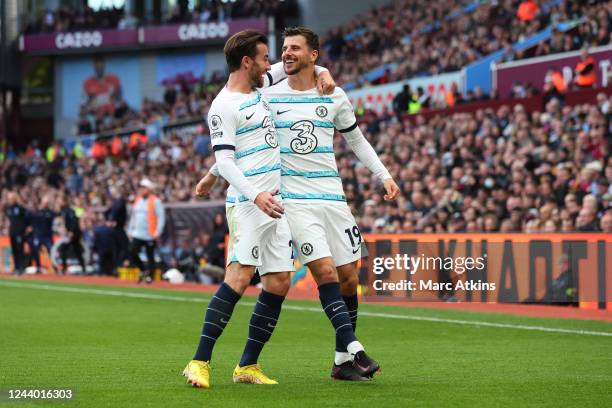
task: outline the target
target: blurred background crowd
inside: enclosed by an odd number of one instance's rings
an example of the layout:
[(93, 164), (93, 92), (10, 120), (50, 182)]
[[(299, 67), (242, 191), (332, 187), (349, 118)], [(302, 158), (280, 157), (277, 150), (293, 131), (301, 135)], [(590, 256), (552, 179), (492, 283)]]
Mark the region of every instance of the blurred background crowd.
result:
[[(381, 184), (359, 163), (339, 134), (335, 143), (339, 170), (349, 204), (363, 233), (519, 232), (612, 232), (611, 88), (602, 88), (590, 102), (566, 105), (565, 94), (575, 88), (593, 88), (595, 84), (564, 83), (552, 68), (543, 91), (536, 90), (528, 79), (516, 83), (511, 96), (502, 100), (494, 90), (486, 94), (478, 88), (465, 93), (456, 87), (448, 89), (445, 99), (434, 101), (425, 89), (406, 87), (394, 97), (393, 109), (375, 109), (363, 100), (355, 105), (360, 127), (403, 191), (398, 202), (383, 202)], [(166, 84), (161, 100), (145, 98), (137, 109), (118, 96), (111, 109), (98, 110), (81, 100), (75, 135), (103, 134), (88, 148), (78, 142), (69, 148), (58, 142), (45, 145), (35, 140), (24, 150), (6, 146), (0, 166), (1, 207), (7, 209), (17, 201), (25, 208), (29, 224), (38, 212), (49, 209), (61, 220), (61, 201), (75, 211), (86, 246), (95, 254), (95, 230), (113, 220), (109, 212), (117, 200), (124, 200), (128, 217), (143, 177), (152, 181), (155, 193), (164, 204), (194, 202), (193, 188), (214, 162), (208, 129), (204, 122), (188, 132), (166, 132), (163, 137), (151, 138), (139, 131), (126, 134), (125, 129), (140, 129), (154, 122), (174, 123), (204, 118), (213, 99), (225, 82), (225, 74), (219, 72), (197, 78), (185, 78)], [(328, 67), (339, 85), (348, 90), (459, 70), (482, 57), (502, 49), (504, 62), (585, 48), (582, 60), (588, 67), (588, 48), (611, 43), (612, 1), (559, 1), (505, 0), (485, 2), (394, 0), (362, 14), (322, 35), (322, 57), (319, 64)], [(24, 22), (25, 33), (58, 32), (88, 28), (127, 28), (145, 24), (222, 21), (253, 16), (296, 15), (296, 1), (248, 1), (206, 2), (191, 8), (179, 0), (167, 17), (150, 21), (117, 8), (72, 10), (63, 6)], [(215, 281), (198, 273), (208, 263), (222, 267), (226, 226), (221, 215), (207, 232), (193, 231), (177, 240), (162, 235), (159, 250), (160, 263), (188, 271), (192, 280)], [(554, 28), (551, 37), (524, 52), (514, 50), (511, 45), (549, 26)], [(512, 100), (540, 94), (545, 94), (541, 108), (529, 110)], [(227, 183), (219, 182), (205, 201), (223, 203)], [(452, 108), (492, 100), (500, 104), (464, 112)], [(9, 234), (9, 218), (5, 212), (0, 218), (0, 235)], [(62, 236), (62, 222), (56, 221), (55, 231)], [(441, 115), (422, 115), (443, 108)], [(116, 266), (128, 260), (119, 256)]]

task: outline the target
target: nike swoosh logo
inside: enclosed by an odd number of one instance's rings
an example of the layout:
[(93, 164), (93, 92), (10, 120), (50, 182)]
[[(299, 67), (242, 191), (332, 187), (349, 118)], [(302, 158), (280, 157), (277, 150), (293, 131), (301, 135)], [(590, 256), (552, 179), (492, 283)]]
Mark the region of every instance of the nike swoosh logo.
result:
[(281, 111), (277, 110), (277, 115), (281, 115), (285, 113), (291, 111), (289, 110)]
[(269, 328), (274, 329), (275, 327), (275, 325), (273, 325), (270, 323), (267, 324)]
[(223, 319), (222, 317), (220, 320), (223, 324), (227, 324), (228, 322), (228, 321)]
[(361, 248), (359, 247), (353, 250), (352, 251), (353, 254), (356, 254)]
[(340, 309), (342, 306), (337, 306), (339, 307), (335, 307), (331, 310), (334, 312)]
[(254, 113), (254, 112), (250, 114), (252, 115), (247, 115), (246, 118), (246, 120), (249, 120), (253, 117)]

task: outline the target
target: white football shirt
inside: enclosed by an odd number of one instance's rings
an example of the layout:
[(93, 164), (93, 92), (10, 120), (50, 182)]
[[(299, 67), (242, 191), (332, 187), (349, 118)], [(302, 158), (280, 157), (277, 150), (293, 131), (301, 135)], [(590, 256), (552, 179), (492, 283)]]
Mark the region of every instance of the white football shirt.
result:
[(281, 192), (284, 201), (303, 203), (320, 202), (337, 203), (346, 201), (334, 154), (333, 141), (335, 129), (345, 132), (355, 129), (357, 123), (353, 108), (344, 91), (337, 86), (332, 95), (320, 96), (315, 88), (307, 91), (293, 90), (285, 80), (275, 85), (263, 90), (271, 109), (280, 146), (282, 187)]
[[(208, 125), (210, 129), (212, 146), (214, 151), (225, 149), (234, 150), (237, 167), (241, 170), (254, 187), (262, 191), (274, 192), (280, 189), (281, 174), (280, 149), (269, 106), (260, 90), (256, 90), (248, 94), (236, 92), (230, 92), (225, 86), (215, 98), (208, 113)], [(248, 201), (247, 197), (241, 194), (237, 189), (230, 185), (227, 194), (226, 205), (230, 206)]]

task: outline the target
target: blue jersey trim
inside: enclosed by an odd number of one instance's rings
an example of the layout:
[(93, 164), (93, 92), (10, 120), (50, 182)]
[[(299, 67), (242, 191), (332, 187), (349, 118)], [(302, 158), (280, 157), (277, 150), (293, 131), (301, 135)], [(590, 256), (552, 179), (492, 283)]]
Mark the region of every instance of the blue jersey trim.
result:
[[(335, 126), (331, 121), (311, 120), (315, 127), (324, 128), (335, 128)], [(296, 123), (302, 121), (275, 121), (274, 123), (276, 128), (290, 128)]]
[(328, 97), (277, 97), (269, 99), (269, 104), (284, 103), (322, 103), (333, 104), (332, 98)]
[(246, 177), (262, 174), (274, 171), (279, 170), (281, 169), (281, 165), (282, 164), (278, 163), (277, 164), (270, 166), (265, 166), (248, 170), (243, 173)]
[(261, 99), (261, 93), (259, 92), (257, 92), (257, 96), (255, 98), (245, 102), (240, 105), (239, 110), (242, 110), (250, 107), (255, 105), (259, 103)]
[(256, 130), (262, 127), (262, 123), (258, 123), (260, 124), (257, 124), (241, 128), (236, 131), (236, 136), (241, 135), (248, 132)]
[[(241, 195), (237, 197), (233, 197), (229, 196), (226, 198), (226, 202), (229, 203), (239, 203), (247, 201), (249, 201), (249, 198), (243, 195)], [(276, 195), (274, 196), (276, 197), (281, 194), (280, 193)]]
[(245, 157), (258, 152), (270, 149), (272, 149), (273, 148), (269, 145), (267, 144), (263, 144), (243, 151), (236, 152), (235, 154), (235, 158), (238, 159)]
[[(308, 154), (315, 153), (334, 153), (334, 151), (333, 146), (322, 146), (316, 148), (311, 152)], [(284, 147), (281, 147), (281, 154), (298, 154), (292, 150), (292, 149)]]
[(299, 172), (294, 170), (282, 169), (281, 176), (296, 176), (310, 178), (338, 177), (339, 177), (338, 171), (319, 171)]
[(244, 202), (249, 200), (247, 196), (242, 195), (238, 197), (232, 197), (228, 196), (226, 199), (226, 202), (229, 203)]
[(318, 199), (334, 201), (341, 201), (345, 202), (347, 198), (343, 195), (331, 194), (299, 193), (295, 193), (283, 192), (281, 194), (283, 199)]

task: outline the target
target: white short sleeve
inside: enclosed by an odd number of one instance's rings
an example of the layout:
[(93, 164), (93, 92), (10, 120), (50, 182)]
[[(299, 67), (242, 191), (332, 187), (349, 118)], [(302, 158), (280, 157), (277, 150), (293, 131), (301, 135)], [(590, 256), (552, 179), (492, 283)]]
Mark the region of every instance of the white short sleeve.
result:
[(229, 109), (224, 109), (224, 107), (218, 107), (213, 104), (210, 109), (208, 115), (208, 126), (210, 130), (211, 143), (214, 151), (226, 149), (235, 150), (236, 126), (236, 118), (234, 113)]
[(338, 104), (337, 112), (334, 118), (334, 126), (341, 132), (346, 132), (352, 130), (357, 126), (357, 122), (353, 107), (344, 91), (340, 88), (336, 87), (333, 97), (335, 104)]

